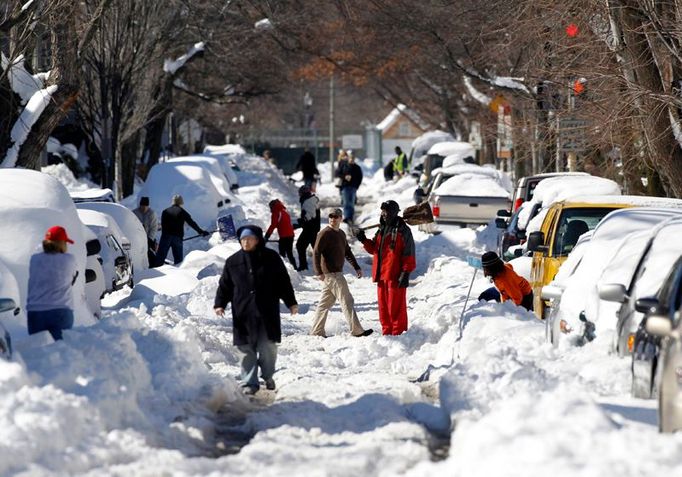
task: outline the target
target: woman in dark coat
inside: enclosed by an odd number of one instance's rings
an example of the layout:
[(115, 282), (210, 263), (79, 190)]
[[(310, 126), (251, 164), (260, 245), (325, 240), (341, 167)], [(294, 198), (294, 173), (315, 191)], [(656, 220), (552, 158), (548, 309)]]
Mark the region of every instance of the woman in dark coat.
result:
[(284, 264), (276, 252), (265, 247), (262, 229), (253, 225), (246, 225), (237, 231), (242, 249), (227, 258), (219, 283), (214, 303), (214, 309), (217, 315), (222, 316), (228, 303), (232, 303), (233, 329), (234, 343), (245, 355), (242, 361), (242, 378), (246, 393), (253, 394), (259, 390), (258, 364), (267, 389), (275, 389), (274, 375), (277, 352), (277, 343), (281, 342), (281, 324), (279, 308), (279, 300), (283, 301), (293, 314), (298, 313), (298, 307), (290, 280)]

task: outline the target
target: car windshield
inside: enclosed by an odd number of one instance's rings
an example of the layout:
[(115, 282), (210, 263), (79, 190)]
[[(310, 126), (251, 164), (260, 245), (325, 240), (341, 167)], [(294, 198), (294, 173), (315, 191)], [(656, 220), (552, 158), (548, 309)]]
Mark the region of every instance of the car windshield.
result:
[(584, 233), (595, 228), (604, 216), (613, 211), (613, 208), (566, 208), (561, 215), (553, 245), (553, 256), (565, 256), (569, 254), (577, 242), (579, 237)]

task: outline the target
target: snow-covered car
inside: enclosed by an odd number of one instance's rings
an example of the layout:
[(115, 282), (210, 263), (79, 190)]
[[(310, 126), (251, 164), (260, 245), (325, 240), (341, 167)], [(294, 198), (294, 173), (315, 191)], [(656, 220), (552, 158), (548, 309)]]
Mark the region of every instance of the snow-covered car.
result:
[(412, 143), (409, 155), (409, 162), (411, 165), (411, 175), (418, 177), (420, 177), (424, 167), (424, 162), (427, 156), (429, 149), (436, 144), (443, 142), (452, 142), (456, 139), (449, 133), (438, 130), (429, 131), (416, 138)]
[(106, 188), (92, 188), (87, 190), (77, 191), (71, 191), (70, 196), (75, 203), (86, 202), (116, 202), (112, 189)]
[(225, 173), (220, 161), (217, 158), (206, 155), (191, 156), (175, 157), (166, 161), (168, 163), (197, 165), (206, 169), (215, 188), (223, 197), (226, 205), (236, 200), (235, 196), (233, 195), (229, 179)]
[(230, 144), (220, 146), (208, 145), (204, 149), (203, 154), (217, 159), (230, 183), (231, 190), (236, 193), (239, 187), (239, 177), (237, 173), (240, 169), (239, 164), (246, 155), (246, 152), (240, 145)]
[(173, 196), (177, 194), (182, 195), (184, 202), (183, 207), (202, 228), (210, 230), (215, 228), (216, 218), (225, 207), (241, 202), (233, 194), (215, 187), (216, 179), (206, 166), (196, 162), (177, 162), (158, 163), (150, 169), (147, 179), (139, 194), (150, 198), (150, 206), (160, 219), (163, 210), (171, 205)]
[(545, 336), (547, 341), (558, 346), (558, 337), (560, 333), (565, 331), (560, 328), (560, 322), (557, 318), (559, 307), (563, 293), (566, 287), (567, 280), (571, 277), (580, 264), (587, 249), (593, 233), (593, 231), (589, 231), (581, 235), (564, 263), (562, 264), (553, 280), (549, 284), (542, 287), (541, 293), (541, 297), (549, 306), (548, 317), (545, 321)]
[(146, 233), (142, 224), (132, 211), (121, 204), (100, 202), (85, 202), (76, 204), (78, 209), (83, 209), (92, 210), (107, 214), (115, 220), (123, 235), (121, 244), (128, 254), (132, 262), (133, 280), (136, 273), (149, 268), (147, 252), (148, 245)]
[(125, 285), (133, 286), (132, 265), (128, 255), (122, 245), (123, 235), (115, 220), (110, 216), (106, 214), (92, 210), (82, 209), (78, 209), (78, 215), (80, 219), (97, 237), (100, 243), (101, 247), (100, 255), (102, 259), (102, 268), (104, 272), (104, 282), (107, 291), (112, 291), (120, 289)]
[(680, 371), (682, 367), (682, 256), (674, 263), (659, 292), (655, 297), (649, 297), (638, 300), (637, 307), (645, 315), (643, 321), (643, 331), (652, 338), (647, 340), (650, 344), (656, 339), (656, 349), (647, 350), (657, 364), (658, 410), (658, 423), (660, 432), (673, 432), (682, 430), (682, 391)]
[(103, 261), (100, 254), (101, 250), (101, 244), (97, 236), (83, 223), (83, 235), (86, 241), (86, 250), (85, 291), (86, 298), (89, 308), (97, 319), (101, 319), (101, 299), (106, 291), (105, 278), (104, 271), (102, 267)]
[(42, 251), (42, 243), (46, 230), (55, 225), (63, 226), (74, 243), (68, 245), (68, 252), (75, 257), (79, 273), (72, 289), (74, 304), (74, 326), (83, 326), (95, 324), (95, 317), (87, 302), (85, 292), (86, 242), (83, 233), (83, 225), (79, 219), (76, 208), (65, 187), (53, 177), (36, 171), (21, 169), (3, 169), (0, 175), (0, 257), (17, 281), (19, 293), (18, 305), (21, 311), (17, 317), (18, 323), (16, 335), (12, 326), (8, 327), (15, 341), (27, 335), (25, 310), (27, 293), (30, 257), (34, 254)]
[[(594, 325), (597, 333), (606, 331), (614, 332), (617, 324), (616, 313), (618, 306), (600, 299), (597, 285), (603, 273), (625, 240), (630, 240), (630, 234), (650, 230), (678, 211), (662, 209), (661, 205), (666, 204), (672, 208), (675, 204), (682, 207), (682, 201), (675, 199), (640, 197), (632, 197), (628, 200), (643, 203), (657, 204), (660, 206), (649, 209), (645, 207), (625, 208), (613, 211), (604, 217), (594, 231), (588, 247), (582, 260), (571, 277), (566, 280), (566, 286), (554, 318), (558, 321), (556, 328), (580, 334), (586, 323)], [(630, 196), (619, 196), (611, 199), (626, 199)], [(562, 339), (560, 334), (556, 339)]]
[(615, 346), (621, 357), (632, 353), (632, 393), (635, 398), (650, 398), (655, 396), (655, 381), (658, 350), (658, 340), (647, 334), (642, 323), (643, 316), (641, 299), (658, 294), (672, 266), (682, 254), (682, 243), (678, 240), (682, 230), (682, 214), (678, 213), (676, 217), (666, 220), (651, 230), (647, 231), (639, 249), (632, 247), (631, 260), (626, 256), (619, 276), (632, 277), (624, 283), (604, 283), (599, 288), (599, 294), (602, 299), (613, 301), (618, 305)]
[(529, 176), (525, 176), (519, 179), (513, 195), (513, 203), (511, 212), (517, 211), (523, 203), (530, 201), (533, 198), (535, 189), (541, 181), (554, 177), (589, 176), (589, 174), (582, 172), (552, 172), (550, 173), (545, 173)]
[[(18, 305), (19, 297), (19, 289), (15, 278), (4, 263), (0, 259), (0, 358), (10, 359), (12, 354), (12, 346), (10, 328), (22, 326), (18, 317), (22, 310)], [(27, 325), (23, 324), (24, 328)]]
[(423, 169), (419, 181), (420, 185), (424, 185), (428, 183), (437, 168), (443, 167), (446, 157), (453, 161), (457, 158), (464, 163), (473, 164), (475, 163), (476, 152), (473, 146), (467, 142), (455, 141), (448, 142), (439, 142), (435, 144), (429, 149), (426, 157), (423, 162)]

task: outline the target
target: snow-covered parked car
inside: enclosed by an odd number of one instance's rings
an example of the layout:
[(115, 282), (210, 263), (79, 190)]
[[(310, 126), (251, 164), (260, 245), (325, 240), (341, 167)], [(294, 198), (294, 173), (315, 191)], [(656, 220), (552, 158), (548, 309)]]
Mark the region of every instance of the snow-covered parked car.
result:
[(656, 303), (647, 304), (645, 298), (654, 297), (659, 294), (665, 280), (674, 263), (682, 256), (682, 242), (678, 239), (682, 233), (682, 210), (674, 217), (666, 220), (652, 229), (647, 231), (639, 249), (633, 247), (630, 254), (621, 261), (620, 273), (614, 276), (623, 277), (625, 283), (602, 283), (599, 287), (599, 294), (602, 300), (610, 300), (618, 306), (616, 331), (614, 339), (614, 345), (621, 356), (632, 354), (632, 393), (635, 398), (650, 398), (655, 396), (656, 389), (655, 384), (659, 340), (647, 334), (642, 320), (644, 316), (643, 312), (656, 305)]
[(18, 336), (11, 327), (10, 332), (16, 340), (27, 335), (25, 310), (27, 293), (30, 257), (34, 254), (42, 251), (42, 243), (47, 229), (55, 225), (63, 226), (74, 243), (68, 245), (68, 252), (75, 257), (79, 273), (72, 289), (74, 302), (74, 326), (81, 326), (95, 324), (95, 317), (87, 302), (85, 292), (86, 246), (83, 230), (83, 225), (79, 219), (76, 208), (65, 187), (53, 177), (36, 171), (20, 169), (3, 169), (0, 173), (0, 258), (17, 280), (19, 291), (19, 306), (21, 310), (19, 317)]
[(104, 281), (107, 292), (120, 289), (125, 285), (133, 286), (132, 267), (130, 259), (122, 244), (123, 240), (123, 234), (114, 219), (106, 214), (92, 210), (78, 209), (77, 213), (80, 219), (97, 237), (101, 246), (100, 255), (103, 261), (102, 266), (104, 273)]
[(92, 188), (87, 190), (75, 191), (71, 191), (70, 196), (75, 203), (86, 202), (108, 202), (112, 203), (116, 202), (112, 189), (106, 188)]
[(86, 298), (89, 308), (97, 319), (101, 319), (101, 299), (106, 291), (105, 278), (104, 271), (102, 265), (103, 261), (101, 257), (101, 244), (98, 238), (92, 230), (83, 224), (83, 235), (86, 242), (86, 251), (85, 290)]
[(21, 326), (17, 317), (22, 311), (18, 304), (20, 299), (18, 285), (15, 278), (4, 263), (0, 259), (0, 358), (10, 359), (12, 354), (12, 349), (11, 334), (9, 329), (15, 326)]
[(430, 148), (436, 144), (443, 142), (452, 142), (456, 139), (449, 133), (438, 130), (429, 131), (416, 138), (412, 143), (409, 155), (409, 162), (411, 165), (411, 175), (418, 177), (422, 174), (425, 159)]
[(183, 206), (198, 224), (205, 229), (211, 230), (215, 228), (216, 219), (223, 208), (242, 202), (223, 187), (220, 191), (215, 185), (217, 180), (206, 166), (196, 162), (177, 161), (157, 164), (150, 169), (147, 179), (139, 194), (150, 198), (150, 206), (160, 219), (163, 210), (171, 205), (173, 196), (177, 194), (181, 195), (185, 201)]
[[(583, 258), (573, 274), (566, 281), (566, 286), (557, 310), (552, 319), (558, 321), (553, 328), (580, 334), (586, 323), (594, 325), (597, 334), (604, 332), (614, 332), (617, 324), (616, 314), (618, 306), (600, 299), (597, 285), (604, 271), (624, 241), (629, 240), (632, 233), (649, 230), (680, 211), (673, 209), (661, 209), (662, 205), (682, 207), (682, 201), (675, 199), (668, 199), (648, 197), (619, 196), (608, 200), (618, 199), (630, 201), (630, 205), (641, 205), (647, 203), (660, 206), (651, 208), (646, 207), (624, 208), (611, 212), (602, 219), (594, 230), (591, 240)], [(562, 334), (555, 337), (560, 339)]]
[(123, 234), (122, 240), (121, 244), (128, 254), (132, 263), (133, 280), (135, 277), (135, 273), (149, 268), (147, 253), (147, 237), (143, 225), (131, 210), (121, 204), (101, 202), (84, 202), (77, 204), (77, 208), (97, 211), (108, 215), (114, 219)]
[(427, 198), (431, 206), (436, 223), (479, 224), (486, 223), (495, 218), (498, 210), (510, 208), (510, 188), (511, 184), (504, 173), (491, 168), (470, 164), (464, 164), (460, 163), (441, 168), (436, 171), (431, 191)]
[(430, 181), (437, 168), (444, 167), (446, 158), (452, 161), (456, 158), (460, 160), (464, 163), (473, 164), (475, 163), (476, 152), (473, 146), (467, 142), (455, 141), (439, 142), (435, 144), (429, 149), (426, 157), (423, 162), (423, 169), (420, 177), (419, 184), (424, 185)]
[(246, 152), (240, 145), (230, 144), (220, 146), (208, 145), (204, 149), (203, 154), (214, 158), (218, 160), (224, 172), (230, 183), (231, 190), (236, 193), (239, 187), (239, 177), (237, 173), (240, 169), (239, 164), (246, 155)]

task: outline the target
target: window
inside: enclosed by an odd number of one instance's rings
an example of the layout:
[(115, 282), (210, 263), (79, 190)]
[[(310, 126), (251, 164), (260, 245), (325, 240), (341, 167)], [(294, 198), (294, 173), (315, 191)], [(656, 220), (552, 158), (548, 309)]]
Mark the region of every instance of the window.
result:
[(553, 244), (553, 256), (565, 256), (569, 254), (577, 242), (579, 237), (584, 233), (595, 228), (604, 216), (611, 212), (613, 208), (570, 208), (564, 210), (560, 218)]
[(410, 123), (406, 121), (404, 121), (399, 124), (399, 135), (403, 137), (410, 137), (412, 134), (412, 129)]

